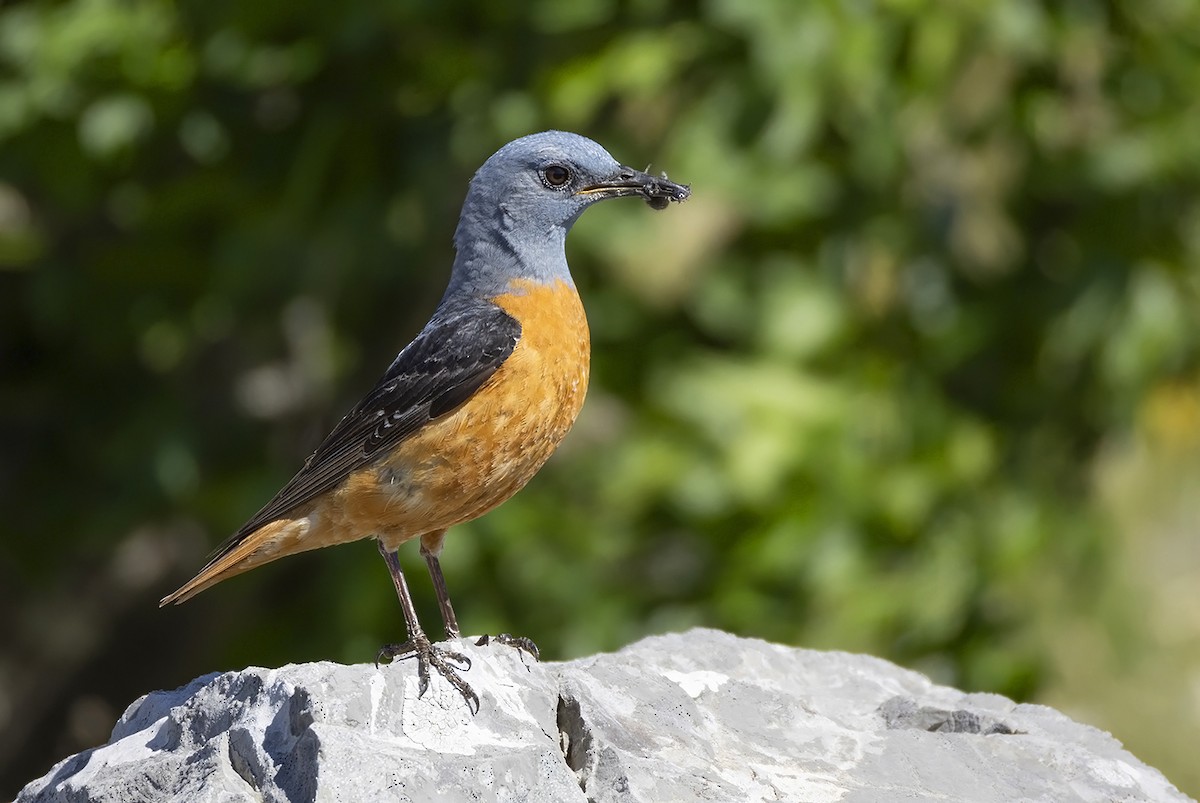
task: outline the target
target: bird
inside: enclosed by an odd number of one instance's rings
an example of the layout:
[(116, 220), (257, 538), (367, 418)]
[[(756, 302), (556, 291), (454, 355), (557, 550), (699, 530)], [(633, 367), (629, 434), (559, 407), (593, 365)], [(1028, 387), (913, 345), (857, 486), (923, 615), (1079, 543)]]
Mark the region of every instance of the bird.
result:
[[(514, 139), (488, 158), (470, 180), (453, 241), (455, 253), (448, 286), (428, 323), (398, 355), (372, 389), (339, 421), (289, 482), (211, 555), (197, 575), (160, 601), (160, 607), (180, 603), (226, 579), (290, 554), (358, 540), (374, 539), (391, 575), (405, 622), (408, 640), (382, 647), (376, 661), (417, 658), (420, 698), (429, 687), (431, 666), (460, 693), (473, 713), (479, 711), (479, 697), (461, 675), (471, 667), (463, 653), (434, 644), (419, 623), (397, 550), (405, 543), (417, 539), (431, 579), (448, 642), (462, 638), (439, 561), (448, 529), (488, 513), (525, 486), (563, 440), (582, 407), (589, 380), (590, 338), (587, 318), (566, 260), (565, 238), (581, 214), (598, 201), (637, 196), (657, 211), (691, 196), (691, 187), (623, 165), (592, 139), (565, 131), (546, 131)], [(496, 638), (538, 656), (531, 640), (501, 635)]]

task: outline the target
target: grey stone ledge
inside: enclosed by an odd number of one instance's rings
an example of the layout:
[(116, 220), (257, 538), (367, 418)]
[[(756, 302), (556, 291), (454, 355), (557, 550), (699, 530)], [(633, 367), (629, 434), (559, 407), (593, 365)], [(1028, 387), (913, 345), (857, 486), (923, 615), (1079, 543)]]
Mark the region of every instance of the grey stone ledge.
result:
[(66, 759), (19, 793), (19, 803), (171, 801), (634, 801), (802, 801), (815, 803), (883, 801), (1104, 801), (1188, 801), (1161, 774), (1129, 754), (1113, 737), (1045, 707), (935, 685), (922, 675), (869, 656), (798, 649), (706, 630), (646, 638), (620, 651), (561, 663), (536, 663), (509, 646), (458, 643), (474, 664), (465, 676), (482, 698), (482, 710), (473, 717), (459, 694), (435, 674), (423, 699), (412, 660), (385, 666), (316, 663), (206, 675), (176, 690), (151, 693), (134, 702), (116, 724), (109, 743)]

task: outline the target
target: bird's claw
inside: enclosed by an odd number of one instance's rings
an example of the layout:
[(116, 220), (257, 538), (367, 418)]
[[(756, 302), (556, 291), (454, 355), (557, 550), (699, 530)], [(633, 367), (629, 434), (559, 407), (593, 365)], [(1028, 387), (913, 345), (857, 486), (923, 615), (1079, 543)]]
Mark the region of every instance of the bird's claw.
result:
[(476, 641), (476, 646), (486, 646), (493, 641), (511, 647), (529, 655), (536, 661), (540, 661), (540, 652), (536, 644), (529, 637), (513, 636), (507, 633), (502, 633), (494, 636), (485, 634)]
[(415, 657), (418, 663), (418, 698), (423, 697), (430, 685), (430, 666), (434, 667), (443, 678), (460, 693), (473, 715), (480, 711), (480, 699), (468, 683), (460, 677), (459, 673), (469, 671), (472, 665), (470, 658), (459, 652), (433, 645), (428, 638), (423, 636), (401, 643), (383, 645), (376, 658), (376, 667), (382, 662), (390, 663), (394, 660)]

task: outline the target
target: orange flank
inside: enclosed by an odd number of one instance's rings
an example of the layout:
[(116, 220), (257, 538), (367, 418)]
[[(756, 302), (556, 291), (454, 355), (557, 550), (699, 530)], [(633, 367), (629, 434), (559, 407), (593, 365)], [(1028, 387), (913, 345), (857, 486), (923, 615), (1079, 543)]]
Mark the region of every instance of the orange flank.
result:
[(491, 299), (521, 324), (522, 334), (512, 354), (480, 389), (454, 412), (431, 421), (373, 463), (350, 473), (338, 486), (246, 536), (242, 542), (162, 602), (181, 602), (218, 582), (285, 555), (375, 536), (391, 551), (410, 539), (426, 536), (426, 546), (436, 551), (446, 528), (477, 518), (507, 500), (527, 483), (561, 443), (582, 407), (589, 378), (589, 333), (583, 306), (573, 286), (559, 280), (550, 286), (521, 278), (510, 283), (511, 291)]

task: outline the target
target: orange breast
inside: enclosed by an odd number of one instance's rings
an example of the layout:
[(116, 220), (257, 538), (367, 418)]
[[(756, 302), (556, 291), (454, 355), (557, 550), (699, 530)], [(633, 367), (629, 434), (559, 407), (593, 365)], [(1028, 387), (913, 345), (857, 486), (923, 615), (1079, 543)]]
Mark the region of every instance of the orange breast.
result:
[(526, 484), (560, 444), (582, 407), (588, 383), (590, 353), (588, 324), (576, 289), (562, 282), (550, 286), (524, 281), (514, 284), (511, 292), (495, 298), (495, 302), (522, 324), (522, 334), (513, 353), (477, 393), (453, 413), (422, 428), (376, 465), (353, 473), (331, 496), (318, 525), (330, 541), (354, 540), (374, 533), (392, 548), (409, 539), (476, 518), (503, 502)]

